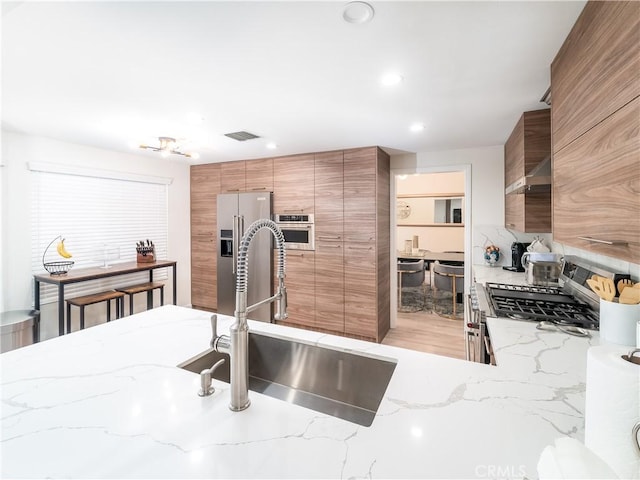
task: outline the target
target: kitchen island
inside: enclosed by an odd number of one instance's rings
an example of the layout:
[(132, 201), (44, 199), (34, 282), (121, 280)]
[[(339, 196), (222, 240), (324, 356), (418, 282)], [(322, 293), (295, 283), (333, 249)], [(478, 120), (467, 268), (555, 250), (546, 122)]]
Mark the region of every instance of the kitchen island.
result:
[[(208, 312), (169, 305), (1, 354), (2, 396), (1, 478), (473, 478), (536, 478), (536, 463), (543, 448), (559, 436), (578, 436), (583, 427), (580, 378), (585, 372), (567, 372), (576, 365), (564, 362), (561, 348), (552, 357), (543, 352), (521, 368), (494, 367), (330, 335), (251, 321), (250, 329), (330, 347), (393, 359), (398, 363), (371, 427), (364, 427), (253, 392), (249, 409), (238, 413), (229, 411), (229, 385), (215, 380), (216, 392), (210, 397), (198, 397), (199, 376), (175, 366), (207, 348), (211, 335)], [(226, 332), (233, 318), (219, 315), (219, 332)], [(507, 338), (518, 341), (510, 325)]]

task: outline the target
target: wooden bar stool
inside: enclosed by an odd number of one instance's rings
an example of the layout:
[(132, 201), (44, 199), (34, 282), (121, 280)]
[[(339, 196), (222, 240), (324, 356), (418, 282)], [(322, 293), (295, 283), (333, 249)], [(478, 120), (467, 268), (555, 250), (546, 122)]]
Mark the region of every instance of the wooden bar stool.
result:
[(116, 320), (124, 316), (124, 293), (113, 290), (109, 291), (93, 294), (67, 299), (67, 318), (66, 327), (67, 333), (71, 332), (71, 305), (78, 306), (80, 309), (80, 329), (84, 329), (85, 306), (105, 301), (107, 306), (107, 322), (110, 321), (111, 311), (111, 300), (116, 299)]
[(133, 296), (138, 293), (147, 292), (147, 310), (152, 309), (153, 307), (153, 290), (160, 289), (160, 305), (164, 305), (164, 283), (156, 282), (149, 282), (141, 284), (124, 287), (115, 289), (124, 294), (129, 295), (129, 315), (133, 314)]

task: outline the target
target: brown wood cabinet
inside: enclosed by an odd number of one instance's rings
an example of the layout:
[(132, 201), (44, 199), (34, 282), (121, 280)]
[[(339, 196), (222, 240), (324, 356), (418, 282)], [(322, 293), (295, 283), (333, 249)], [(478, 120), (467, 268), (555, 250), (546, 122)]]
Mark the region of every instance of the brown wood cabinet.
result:
[(192, 165), (190, 171), (190, 177), (191, 189), (190, 193), (191, 209), (191, 304), (196, 308), (207, 310), (215, 310), (217, 306), (217, 278), (216, 274), (217, 252), (216, 218), (217, 210), (217, 196), (220, 186), (220, 165), (216, 164)]
[(341, 334), (344, 333), (344, 239), (343, 227), (344, 217), (343, 213), (344, 203), (344, 164), (342, 151), (319, 153), (315, 155), (315, 305), (316, 323), (317, 327)]
[(245, 190), (248, 192), (273, 191), (274, 186), (273, 177), (273, 159), (268, 158), (246, 161), (245, 164)]
[(192, 305), (211, 311), (217, 307), (216, 256), (216, 199), (218, 193), (268, 188), (270, 178), (273, 183), (275, 213), (315, 213), (315, 251), (287, 250), (286, 285), (288, 293), (288, 320), (279, 323), (351, 336), (380, 342), (390, 327), (389, 234), (390, 203), (389, 196), (389, 156), (376, 146), (358, 149), (289, 156), (285, 157), (193, 166), (191, 170), (192, 232)]
[(564, 148), (554, 154), (554, 221), (553, 230), (554, 240), (589, 251), (640, 264), (640, 96), (633, 101)]
[(553, 150), (557, 152), (638, 96), (640, 92), (640, 82), (637, 75), (640, 70), (640, 2), (634, 1), (589, 1), (585, 7), (551, 65), (551, 89), (553, 136)]
[(345, 238), (344, 261), (345, 295), (345, 333), (370, 339), (380, 342), (390, 327), (389, 308), (390, 297), (389, 260), (389, 220), (390, 216), (389, 183), (390, 179), (389, 156), (377, 147), (371, 147), (344, 151), (344, 234)]
[[(283, 322), (275, 322), (288, 325), (314, 328), (316, 325), (316, 320), (314, 304), (315, 290), (315, 252), (311, 251), (304, 251), (288, 250), (286, 257), (286, 272), (285, 285), (287, 289), (287, 307), (288, 319)], [(277, 265), (277, 252), (274, 252), (274, 265)], [(277, 285), (277, 279), (274, 271), (274, 285)]]
[(556, 241), (592, 252), (640, 264), (640, 43), (637, 38), (640, 27), (640, 2), (597, 2), (589, 1), (551, 65), (551, 81), (553, 160), (553, 234)]
[(235, 161), (231, 162), (225, 162), (220, 164), (220, 193), (233, 193), (244, 192), (246, 189), (246, 161)]
[(274, 177), (274, 192), (273, 211), (277, 214), (285, 214), (314, 213), (314, 154), (303, 154), (277, 158), (273, 159)]
[[(551, 156), (551, 130), (550, 121), (551, 115), (549, 109), (524, 112), (504, 146), (505, 164), (505, 188), (531, 172), (543, 161)], [(523, 232), (531, 232), (542, 233), (551, 231), (551, 186), (545, 186), (543, 191), (526, 191), (522, 193), (510, 193), (505, 195), (505, 224), (506, 228)]]

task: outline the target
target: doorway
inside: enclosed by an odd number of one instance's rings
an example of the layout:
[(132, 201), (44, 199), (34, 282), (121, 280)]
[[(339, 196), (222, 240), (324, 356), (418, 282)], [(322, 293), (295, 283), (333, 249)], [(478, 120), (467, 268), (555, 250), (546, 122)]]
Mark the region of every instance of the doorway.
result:
[[(471, 283), (471, 214), (471, 165), (452, 165), (437, 167), (416, 167), (409, 169), (391, 171), (390, 199), (392, 205), (390, 219), (390, 253), (392, 259), (398, 258), (398, 254), (416, 248), (416, 242), (418, 250), (429, 250), (433, 252), (462, 251), (464, 262), (464, 291), (468, 293)], [(390, 322), (391, 328), (396, 328), (398, 321), (398, 283), (397, 262), (392, 260), (390, 275), (391, 297)], [(431, 276), (431, 270), (426, 274)]]

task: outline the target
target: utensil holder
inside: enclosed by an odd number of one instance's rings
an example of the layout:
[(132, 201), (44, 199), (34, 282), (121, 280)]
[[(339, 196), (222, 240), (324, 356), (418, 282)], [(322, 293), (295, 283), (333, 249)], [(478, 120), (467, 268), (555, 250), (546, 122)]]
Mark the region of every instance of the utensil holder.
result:
[(154, 247), (137, 247), (137, 263), (152, 263), (156, 261), (155, 255), (155, 251)]
[(618, 303), (600, 299), (600, 336), (603, 342), (633, 347), (636, 343), (636, 333), (637, 323), (640, 318), (640, 304), (631, 305)]

